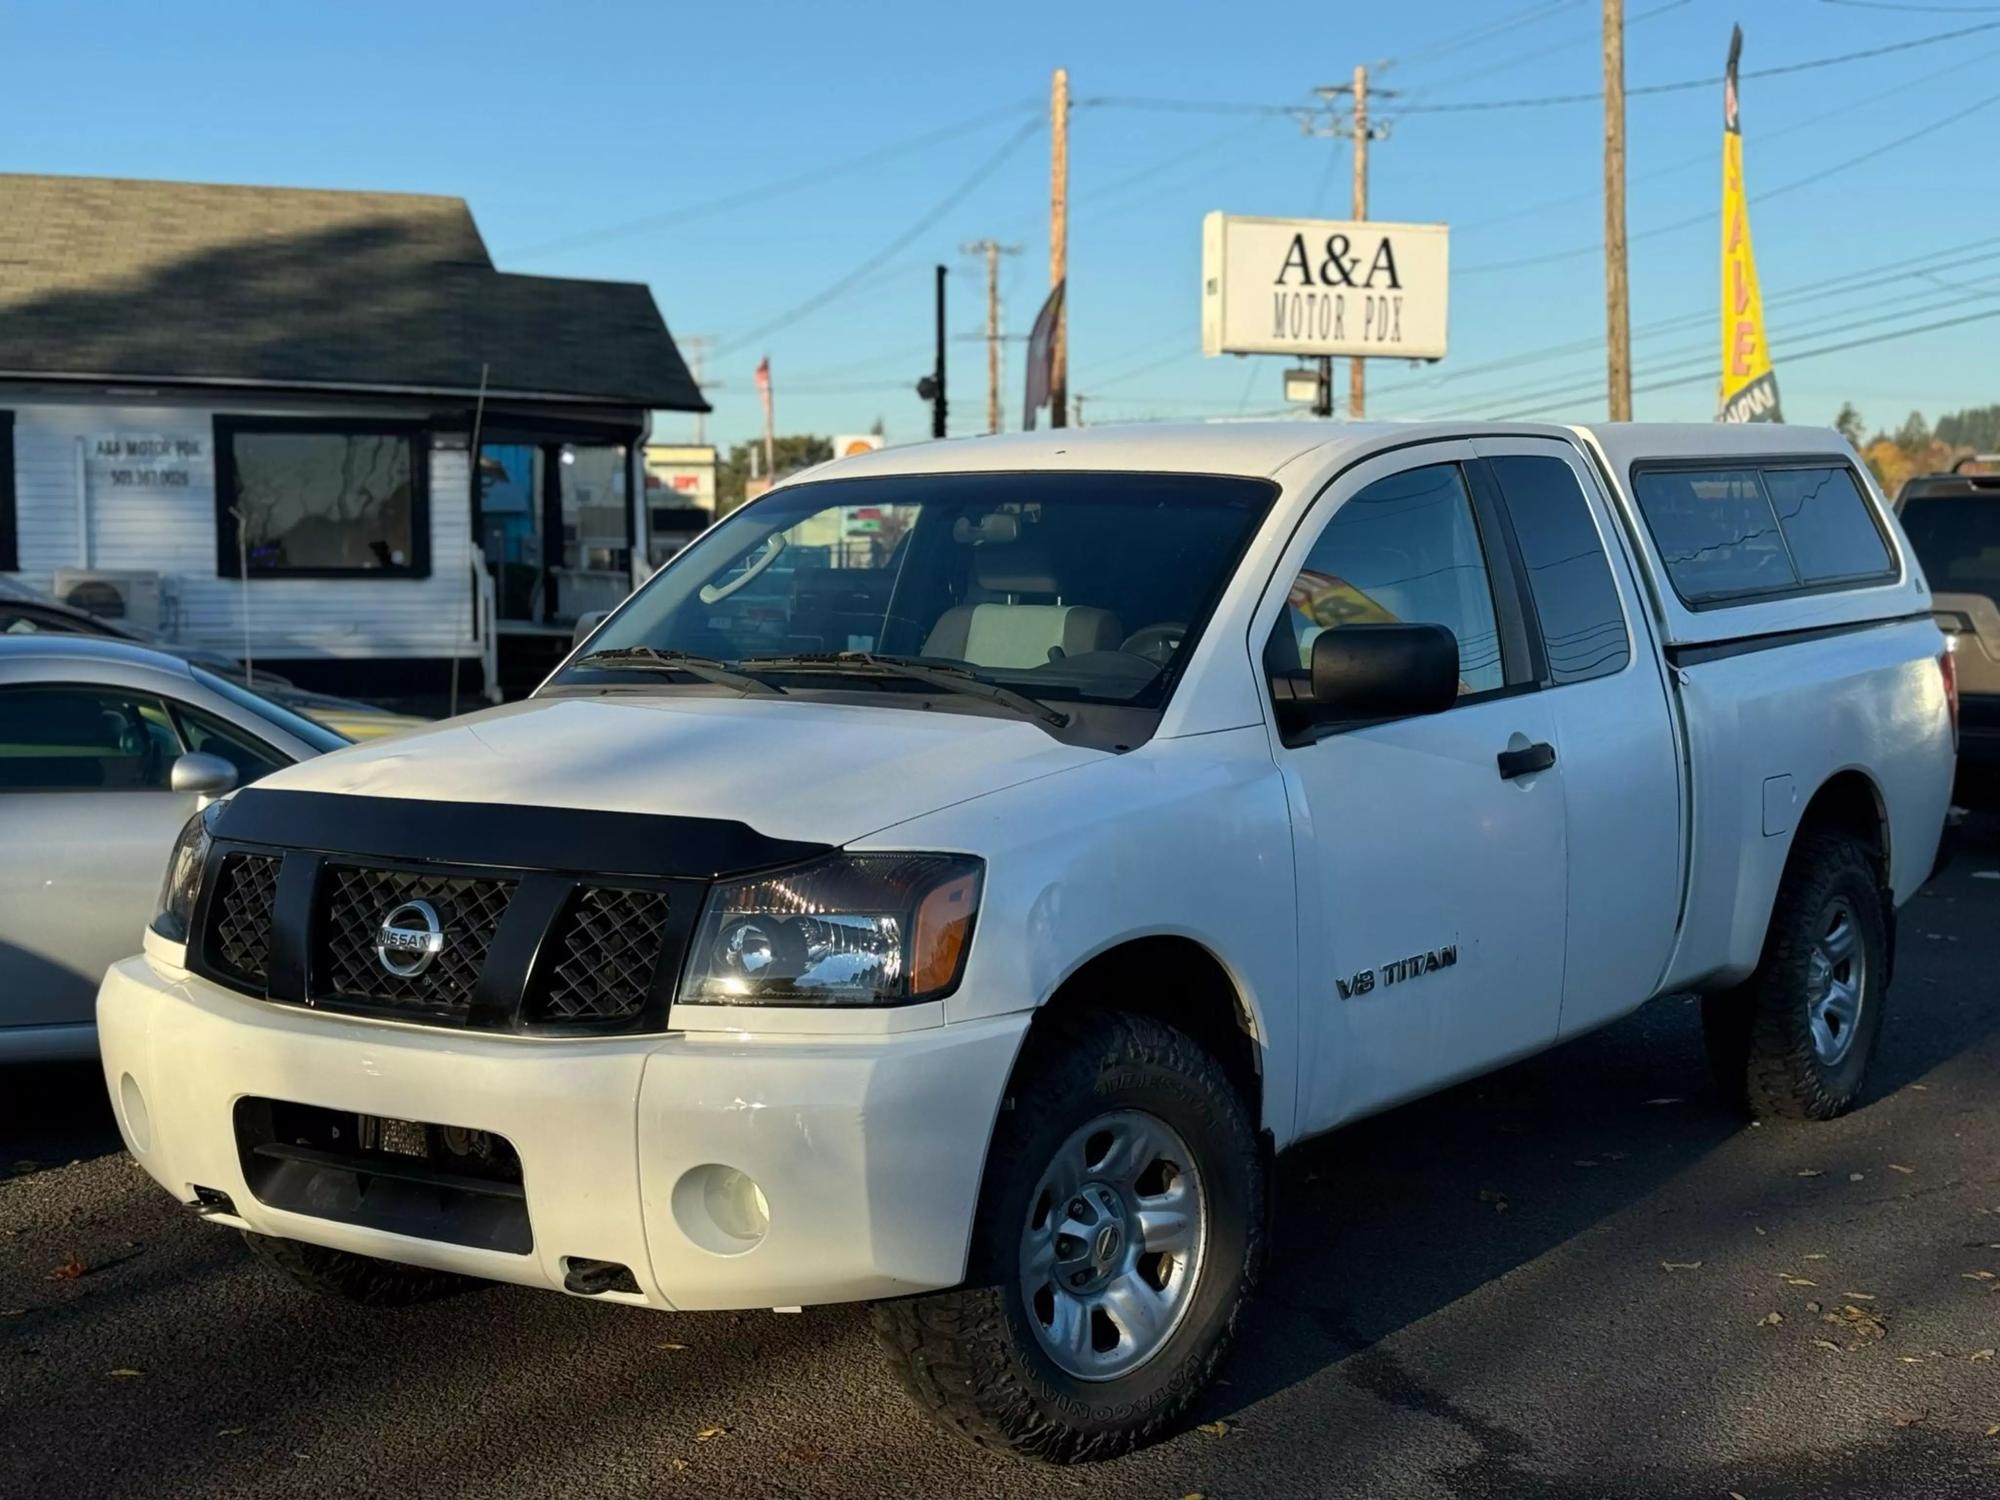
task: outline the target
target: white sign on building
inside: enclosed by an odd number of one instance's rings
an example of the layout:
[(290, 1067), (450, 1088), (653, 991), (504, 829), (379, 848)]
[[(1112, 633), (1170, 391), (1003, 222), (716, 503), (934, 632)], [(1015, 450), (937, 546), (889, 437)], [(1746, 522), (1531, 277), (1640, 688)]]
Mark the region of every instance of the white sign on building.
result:
[(1448, 290), (1448, 227), (1443, 225), (1261, 218), (1209, 213), (1203, 221), (1202, 337), (1204, 355), (1262, 353), (1436, 359), (1446, 354)]

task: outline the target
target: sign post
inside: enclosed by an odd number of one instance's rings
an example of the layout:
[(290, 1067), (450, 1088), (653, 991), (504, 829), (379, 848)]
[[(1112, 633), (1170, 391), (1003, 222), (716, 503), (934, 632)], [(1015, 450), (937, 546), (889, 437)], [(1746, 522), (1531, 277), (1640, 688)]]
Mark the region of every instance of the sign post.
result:
[(1203, 223), (1202, 337), (1204, 354), (1282, 354), (1295, 357), (1439, 359), (1447, 353), (1448, 227), (1443, 225), (1261, 218), (1209, 213)]

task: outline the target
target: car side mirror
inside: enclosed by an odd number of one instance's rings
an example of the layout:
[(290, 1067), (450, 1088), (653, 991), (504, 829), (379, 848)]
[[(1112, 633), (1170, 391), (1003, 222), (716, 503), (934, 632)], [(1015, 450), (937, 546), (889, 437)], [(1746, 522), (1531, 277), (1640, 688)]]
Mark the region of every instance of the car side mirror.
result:
[(1459, 646), (1451, 630), (1439, 624), (1347, 624), (1321, 632), (1312, 643), (1309, 698), (1294, 701), (1294, 713), (1309, 723), (1363, 722), (1432, 714), (1452, 707), (1459, 691)]
[(173, 763), (170, 773), (170, 788), (177, 793), (192, 793), (211, 798), (223, 795), (236, 787), (239, 777), (237, 767), (219, 755), (196, 751), (182, 755)]
[(572, 650), (581, 647), (584, 643), (604, 622), (609, 616), (610, 611), (602, 610), (585, 611), (578, 617), (573, 631)]

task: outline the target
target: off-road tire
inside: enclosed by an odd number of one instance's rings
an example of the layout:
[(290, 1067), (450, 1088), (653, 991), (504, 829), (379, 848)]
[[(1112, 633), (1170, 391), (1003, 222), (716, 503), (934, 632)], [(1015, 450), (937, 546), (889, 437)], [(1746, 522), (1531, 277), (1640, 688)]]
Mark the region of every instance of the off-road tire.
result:
[[(1831, 1119), (1852, 1108), (1859, 1096), (1882, 1022), (1888, 977), (1889, 948), (1885, 898), (1869, 855), (1850, 836), (1820, 833), (1803, 835), (1794, 846), (1782, 878), (1758, 968), (1742, 985), (1703, 997), (1704, 1033), (1711, 1070), (1724, 1095), (1759, 1118)], [(1809, 1022), (1810, 962), (1822, 918), (1835, 896), (1845, 899), (1854, 915), (1866, 961), (1860, 1010), (1851, 1044), (1837, 1065), (1828, 1066), (1815, 1051)]]
[(372, 1307), (405, 1307), (435, 1301), (491, 1284), (475, 1278), (398, 1263), (286, 1239), (244, 1232), (243, 1237), (256, 1255), (314, 1293)]
[[(992, 1140), (974, 1227), (966, 1284), (955, 1290), (876, 1304), (871, 1315), (875, 1329), (910, 1397), (948, 1428), (982, 1448), (1058, 1464), (1110, 1458), (1152, 1441), (1171, 1430), (1211, 1381), (1236, 1331), (1265, 1256), (1266, 1206), (1264, 1156), (1244, 1102), (1215, 1059), (1183, 1033), (1152, 1019), (1117, 1012), (1087, 1011), (1038, 1023), (1015, 1070)], [(1065, 1373), (1049, 1358), (1027, 1320), (1018, 1263), (1029, 1196), (1061, 1141), (1095, 1115), (1112, 1109), (1142, 1109), (1174, 1128), (1186, 1143), (1209, 1198), (1209, 1230), (1193, 1299), (1168, 1341), (1143, 1365), (1115, 1379), (1088, 1382)]]

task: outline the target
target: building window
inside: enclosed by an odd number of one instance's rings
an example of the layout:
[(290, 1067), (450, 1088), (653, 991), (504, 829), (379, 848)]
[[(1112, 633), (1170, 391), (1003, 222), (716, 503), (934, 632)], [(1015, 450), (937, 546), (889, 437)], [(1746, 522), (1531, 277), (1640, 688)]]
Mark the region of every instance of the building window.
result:
[(430, 575), (429, 516), (424, 431), (417, 423), (221, 418), (215, 419), (218, 573), (232, 577), (424, 577)]
[(18, 531), (15, 497), (15, 470), (12, 439), (13, 413), (0, 410), (0, 573), (19, 569), (18, 544)]

